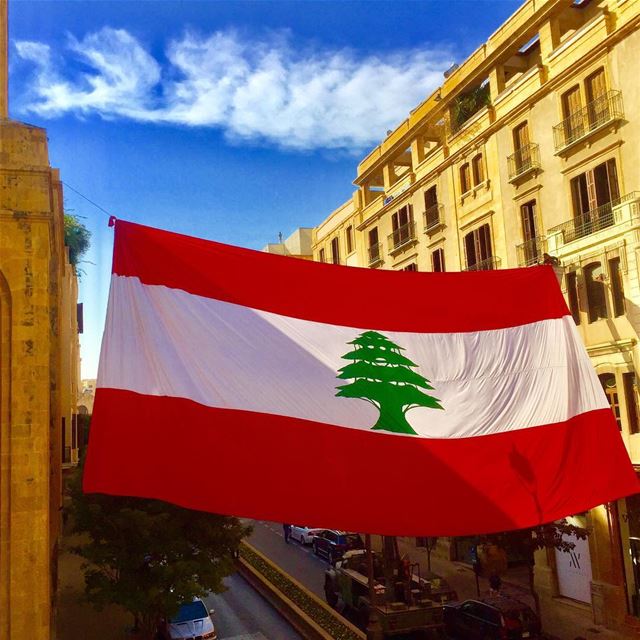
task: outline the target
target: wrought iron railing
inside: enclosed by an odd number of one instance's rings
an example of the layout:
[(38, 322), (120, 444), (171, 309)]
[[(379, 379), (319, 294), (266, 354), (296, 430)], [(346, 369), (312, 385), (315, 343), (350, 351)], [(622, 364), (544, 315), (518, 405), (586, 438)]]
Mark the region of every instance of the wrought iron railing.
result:
[(508, 174), (510, 180), (515, 178), (534, 169), (540, 169), (540, 164), (539, 145), (534, 143), (530, 143), (519, 148), (512, 155), (508, 156)]
[(388, 237), (389, 247), (390, 251), (397, 250), (415, 239), (415, 223), (410, 222), (396, 228)]
[(471, 271), (490, 270), (499, 269), (501, 262), (501, 258), (494, 256), (488, 258), (471, 265), (469, 265), (462, 271)]
[(573, 113), (553, 128), (555, 150), (558, 151), (570, 145), (591, 132), (607, 123), (624, 117), (622, 97), (621, 91), (615, 90), (610, 90), (581, 109)]
[(636, 191), (586, 212), (566, 222), (549, 229), (549, 235), (554, 234), (562, 234), (563, 243), (567, 243), (586, 236), (616, 224), (614, 208), (629, 201), (640, 198), (640, 192)]
[(424, 213), (424, 219), (425, 231), (428, 232), (434, 231), (444, 225), (444, 207), (440, 202), (428, 207)]
[(519, 266), (531, 266), (540, 262), (545, 252), (545, 239), (541, 237), (534, 237), (521, 244), (516, 247), (518, 255), (518, 262)]
[(370, 266), (379, 262), (382, 261), (382, 247), (381, 243), (377, 243), (369, 246), (368, 249), (368, 263)]

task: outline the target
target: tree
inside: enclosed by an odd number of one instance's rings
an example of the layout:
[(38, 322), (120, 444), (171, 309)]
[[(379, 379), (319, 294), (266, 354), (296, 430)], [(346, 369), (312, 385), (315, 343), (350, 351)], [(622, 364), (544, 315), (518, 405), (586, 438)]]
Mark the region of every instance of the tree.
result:
[(461, 127), (468, 119), (482, 108), (490, 104), (491, 100), (489, 82), (479, 85), (467, 92), (459, 96), (454, 100), (451, 111), (452, 121), (452, 127), (454, 131)]
[(90, 241), (91, 233), (77, 217), (71, 214), (65, 213), (64, 218), (64, 243), (69, 249), (69, 261), (75, 268), (90, 246)]
[(586, 539), (589, 533), (587, 529), (568, 523), (566, 519), (552, 522), (525, 529), (480, 536), (479, 542), (483, 543), (494, 544), (514, 554), (525, 558), (528, 568), (528, 577), (529, 587), (535, 604), (536, 612), (540, 617), (540, 605), (539, 596), (535, 588), (534, 574), (535, 566), (535, 551), (546, 549), (555, 549), (567, 553), (572, 551), (576, 544), (567, 538), (573, 536), (578, 539)]
[(250, 528), (244, 526), (235, 518), (184, 509), (161, 501), (83, 493), (81, 486), (82, 469), (78, 469), (70, 485), (72, 532), (81, 536), (81, 542), (71, 550), (85, 559), (85, 595), (98, 610), (108, 604), (118, 604), (132, 614), (139, 638), (146, 640), (154, 638), (160, 618), (174, 615), (182, 602), (189, 601), (194, 597), (224, 591), (223, 578), (235, 570), (233, 557), (242, 538), (250, 533)]
[(339, 387), (336, 396), (363, 399), (374, 405), (381, 412), (373, 429), (412, 434), (416, 433), (406, 419), (405, 415), (411, 408), (420, 407), (443, 409), (438, 400), (419, 389), (434, 390), (429, 381), (412, 370), (418, 366), (399, 352), (404, 349), (395, 344), (386, 337), (374, 331), (366, 331), (348, 344), (356, 345), (354, 350), (344, 355), (343, 359), (353, 361), (339, 370), (338, 379), (355, 379), (350, 383)]

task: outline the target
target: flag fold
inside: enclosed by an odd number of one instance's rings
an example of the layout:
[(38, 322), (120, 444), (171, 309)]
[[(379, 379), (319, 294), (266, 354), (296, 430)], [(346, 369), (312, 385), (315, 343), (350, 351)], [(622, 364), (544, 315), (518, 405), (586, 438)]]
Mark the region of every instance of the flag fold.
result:
[(339, 267), (238, 248), (117, 220), (111, 286), (84, 479), (84, 491), (162, 499), (186, 507), (253, 518), (375, 533), (420, 536), (464, 535), (526, 527), (567, 516), (640, 490), (608, 402), (574, 325), (551, 267), (457, 273), (414, 273)]

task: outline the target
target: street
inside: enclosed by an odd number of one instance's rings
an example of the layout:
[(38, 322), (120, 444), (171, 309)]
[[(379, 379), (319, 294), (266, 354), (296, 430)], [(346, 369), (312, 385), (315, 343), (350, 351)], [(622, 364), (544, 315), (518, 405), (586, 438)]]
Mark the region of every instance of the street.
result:
[[(320, 558), (313, 553), (311, 546), (302, 545), (293, 541), (287, 544), (284, 542), (282, 524), (262, 521), (252, 521), (253, 533), (249, 540), (251, 544), (325, 602), (324, 585), (324, 574), (329, 565), (324, 559)], [(357, 624), (355, 612), (346, 611), (346, 616), (352, 623)], [(408, 640), (414, 636), (396, 636), (399, 640)]]
[(215, 609), (213, 617), (219, 640), (300, 640), (301, 636), (283, 619), (273, 607), (268, 603), (238, 574), (234, 574), (225, 579), (225, 585), (229, 588), (226, 592), (209, 596), (205, 600), (208, 609)]

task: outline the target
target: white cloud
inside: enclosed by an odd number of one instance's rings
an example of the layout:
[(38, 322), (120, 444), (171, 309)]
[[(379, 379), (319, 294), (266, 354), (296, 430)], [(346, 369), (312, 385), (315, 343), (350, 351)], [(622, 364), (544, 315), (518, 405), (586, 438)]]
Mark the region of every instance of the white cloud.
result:
[(385, 130), (396, 126), (442, 80), (442, 71), (451, 64), (450, 53), (445, 49), (399, 51), (392, 54), (360, 57), (353, 50), (295, 50), (286, 34), (274, 34), (259, 41), (242, 37), (234, 31), (217, 32), (207, 36), (188, 32), (167, 45), (165, 61), (161, 64), (128, 31), (104, 28), (79, 40), (70, 36), (67, 48), (69, 58), (54, 61), (50, 47), (42, 43), (21, 41), (15, 44), (19, 57), (34, 64), (35, 74), (25, 110), (49, 118), (73, 112), (79, 115), (97, 114), (104, 118), (123, 118), (152, 123), (220, 128), (231, 139), (260, 141), (294, 149), (326, 148), (360, 150), (384, 137)]

